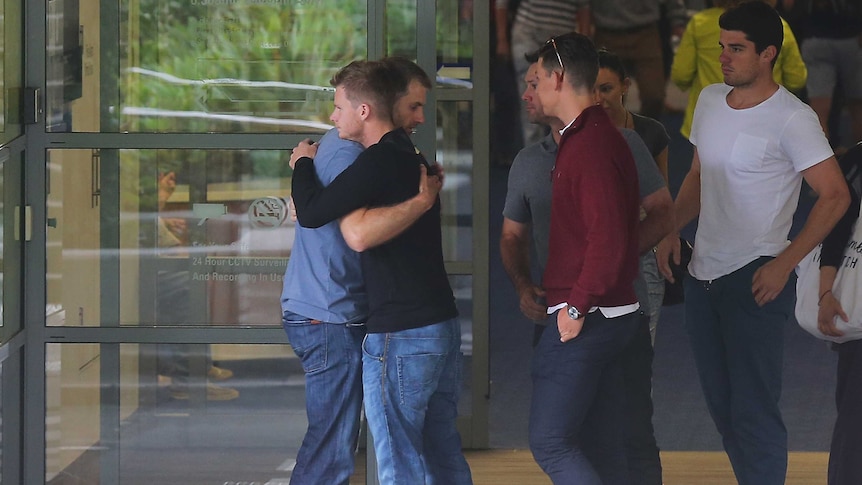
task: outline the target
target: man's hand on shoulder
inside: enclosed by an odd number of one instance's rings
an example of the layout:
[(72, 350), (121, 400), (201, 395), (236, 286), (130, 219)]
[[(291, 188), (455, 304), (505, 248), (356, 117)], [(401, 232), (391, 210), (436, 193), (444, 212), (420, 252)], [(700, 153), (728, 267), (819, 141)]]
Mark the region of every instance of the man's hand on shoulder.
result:
[(314, 142), (307, 138), (298, 143), (296, 147), (293, 150), (289, 162), (291, 169), (295, 168), (295, 164), (300, 158), (307, 157), (313, 159), (316, 155), (318, 143)]
[(439, 164), (435, 164), (435, 175), (429, 175), (425, 165), (420, 165), (420, 176), (419, 191), (416, 198), (421, 201), (426, 211), (433, 206), (442, 187), (443, 183), (443, 168)]

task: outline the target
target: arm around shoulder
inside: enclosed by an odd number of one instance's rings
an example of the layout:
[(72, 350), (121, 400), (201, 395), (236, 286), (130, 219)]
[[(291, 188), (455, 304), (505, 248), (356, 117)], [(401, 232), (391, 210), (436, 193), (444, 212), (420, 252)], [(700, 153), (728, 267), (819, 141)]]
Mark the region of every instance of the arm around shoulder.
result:
[(311, 159), (302, 158), (297, 161), (292, 178), (292, 196), (296, 210), (298, 223), (307, 228), (316, 228), (338, 219), (365, 205), (378, 189), (379, 179), (372, 170), (355, 163), (343, 171), (325, 188), (318, 179)]
[(390, 241), (412, 225), (436, 203), (438, 193), (442, 186), (442, 179), (437, 176), (428, 176), (426, 166), (420, 166), (421, 173), (419, 194), (397, 205), (382, 207), (357, 209), (341, 219), (340, 226), (342, 234), (349, 247), (358, 252), (362, 252)]

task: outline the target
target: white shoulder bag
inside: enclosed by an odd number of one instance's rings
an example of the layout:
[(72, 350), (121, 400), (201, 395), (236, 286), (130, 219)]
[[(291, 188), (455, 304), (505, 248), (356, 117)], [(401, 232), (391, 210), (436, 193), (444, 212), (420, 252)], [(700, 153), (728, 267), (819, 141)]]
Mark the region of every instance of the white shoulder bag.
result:
[(840, 337), (826, 336), (819, 331), (817, 321), (819, 298), (820, 258), (821, 246), (815, 247), (800, 263), (797, 268), (797, 297), (795, 311), (796, 319), (802, 328), (817, 338), (840, 343), (852, 340), (862, 339), (862, 287), (862, 224), (857, 220), (850, 240), (845, 248), (844, 257), (833, 285), (832, 292), (839, 302), (849, 318), (849, 322), (845, 322), (840, 317), (836, 317), (836, 326), (844, 335)]

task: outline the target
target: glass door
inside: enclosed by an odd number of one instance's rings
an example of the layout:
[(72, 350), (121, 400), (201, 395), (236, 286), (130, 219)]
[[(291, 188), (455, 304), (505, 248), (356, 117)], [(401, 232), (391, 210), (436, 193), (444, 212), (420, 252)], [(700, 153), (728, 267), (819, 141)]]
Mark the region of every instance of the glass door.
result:
[(433, 153), (435, 160), (443, 165), (446, 171), (446, 182), (441, 197), (443, 205), (444, 253), (462, 324), (462, 350), (466, 356), (464, 373), (466, 385), (460, 403), (459, 427), (465, 447), (480, 448), (488, 446), (488, 398), (489, 394), (488, 341), (488, 129), (488, 3), (468, 0), (387, 0), (385, 7), (386, 42), (385, 53), (414, 59), (428, 72), (434, 72), (435, 88), (430, 92), (425, 112), (426, 120), (413, 139), (426, 154)]
[[(319, 137), (328, 127), (333, 93), (327, 81), (342, 66), (355, 59), (400, 53), (416, 60), (438, 80), (426, 110), (427, 121), (416, 135), (417, 144), (446, 166), (444, 252), (464, 324), (464, 350), (468, 357), (460, 423), (466, 447), (487, 445), (487, 240), (487, 202), (487, 154), (473, 147), (485, 91), (472, 86), (483, 74), (473, 67), (472, 1), (418, 2), (319, 0), (232, 1), (104, 0), (46, 0), (29, 11), (28, 25), (46, 34), (28, 50), (46, 56), (44, 64), (34, 63), (28, 77), (42, 86), (43, 118), (28, 133), (27, 187), (32, 207), (34, 253), (26, 258), (30, 278), (27, 307), (34, 317), (27, 363), (39, 371), (28, 380), (28, 452), (45, 460), (27, 460), (26, 482), (59, 484), (73, 476), (83, 483), (287, 483), (305, 427), (303, 371), (280, 325), (281, 280), (291, 251), (293, 228), (285, 202), (290, 196), (289, 148), (305, 137)], [(412, 39), (405, 48), (392, 39)]]

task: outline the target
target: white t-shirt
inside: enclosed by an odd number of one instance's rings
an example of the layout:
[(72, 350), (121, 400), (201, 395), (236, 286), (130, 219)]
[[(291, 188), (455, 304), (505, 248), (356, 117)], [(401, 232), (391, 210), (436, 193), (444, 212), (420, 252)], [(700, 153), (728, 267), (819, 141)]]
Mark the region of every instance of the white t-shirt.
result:
[(834, 155), (812, 109), (781, 86), (769, 99), (756, 106), (745, 109), (734, 109), (727, 105), (726, 97), (733, 87), (723, 84), (712, 84), (702, 91), (696, 105), (690, 140), (696, 146), (701, 166), (701, 207), (693, 254), (689, 272), (698, 280), (711, 280), (728, 274), (763, 256), (776, 256), (789, 245), (788, 236), (801, 187), (802, 171)]

